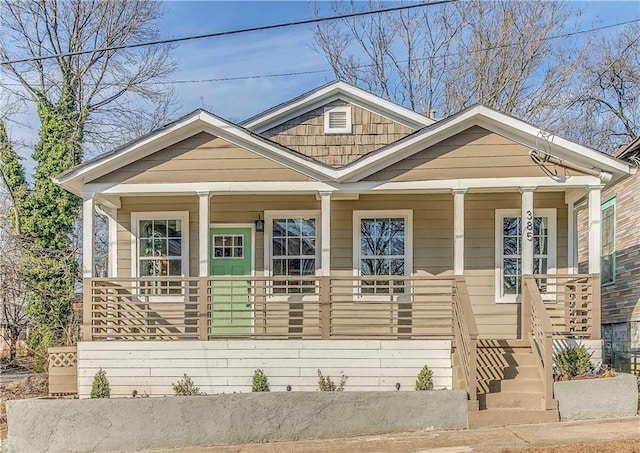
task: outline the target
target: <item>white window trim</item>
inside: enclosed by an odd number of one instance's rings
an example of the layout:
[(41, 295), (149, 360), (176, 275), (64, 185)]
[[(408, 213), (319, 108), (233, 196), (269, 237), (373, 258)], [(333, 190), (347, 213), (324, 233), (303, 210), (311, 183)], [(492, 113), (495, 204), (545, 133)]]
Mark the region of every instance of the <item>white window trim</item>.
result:
[(139, 243), (138, 239), (139, 235), (139, 224), (140, 220), (162, 220), (166, 219), (175, 220), (180, 220), (182, 223), (183, 232), (182, 242), (183, 240), (182, 255), (182, 277), (189, 277), (189, 211), (154, 211), (152, 212), (131, 212), (131, 278), (140, 278), (139, 273), (138, 251)]
[[(361, 271), (360, 267), (361, 255), (360, 243), (361, 239), (361, 220), (364, 218), (385, 218), (400, 217), (405, 219), (405, 276), (411, 276), (413, 273), (413, 210), (353, 210), (353, 274), (355, 278), (361, 276)], [(366, 302), (367, 301), (389, 301), (389, 296), (379, 295), (366, 295)], [(357, 284), (354, 284), (354, 293), (360, 293)], [(359, 300), (364, 300), (365, 296), (362, 294)], [(396, 299), (403, 296), (398, 295), (393, 297)]]
[[(495, 209), (495, 216), (495, 297), (496, 303), (521, 303), (521, 295), (512, 294), (506, 295), (502, 295), (502, 279), (503, 239), (502, 235), (503, 229), (503, 219), (506, 217), (522, 217), (522, 209)], [(534, 217), (547, 217), (549, 222), (549, 239), (547, 259), (548, 274), (556, 274), (557, 270), (557, 210), (554, 208), (539, 208), (534, 210)]]
[[(265, 277), (272, 277), (271, 263), (273, 258), (272, 253), (273, 220), (279, 218), (311, 218), (315, 219), (316, 225), (316, 252), (315, 256), (316, 262), (315, 276), (321, 276), (320, 272), (323, 265), (321, 262), (321, 246), (322, 242), (321, 227), (321, 210), (272, 210), (268, 211), (264, 211), (265, 229), (264, 227), (264, 259), (263, 270)], [(268, 285), (266, 293), (270, 301), (311, 301), (318, 300), (318, 294), (313, 294), (296, 293), (288, 294), (272, 294), (272, 285)]]
[[(324, 134), (348, 134), (352, 133), (352, 110), (350, 106), (337, 106), (333, 107), (324, 107)], [(346, 126), (343, 128), (331, 128), (329, 118), (330, 114), (334, 112), (346, 112)]]

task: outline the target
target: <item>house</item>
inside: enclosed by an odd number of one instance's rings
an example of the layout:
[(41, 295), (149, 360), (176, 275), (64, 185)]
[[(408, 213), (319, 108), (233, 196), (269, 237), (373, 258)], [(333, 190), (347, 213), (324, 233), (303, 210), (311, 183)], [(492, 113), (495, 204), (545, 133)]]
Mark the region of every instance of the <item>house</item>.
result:
[[(601, 266), (602, 302), (602, 331), (604, 343), (604, 361), (626, 371), (631, 371), (640, 374), (640, 229), (640, 211), (639, 207), (640, 193), (640, 174), (636, 173), (612, 186), (604, 187), (602, 194), (602, 262)], [(616, 157), (627, 161), (637, 167), (640, 162), (640, 139), (636, 139), (615, 153)], [(584, 235), (586, 215), (581, 211), (580, 233)], [(587, 250), (581, 246), (580, 255), (581, 264), (586, 260)]]
[[(553, 135), (513, 117), (478, 105), (437, 122), (340, 81), (310, 91), (236, 125), (201, 109), (135, 141), (82, 164), (54, 178), (59, 185), (83, 198), (84, 341), (78, 344), (78, 387), (81, 398), (88, 395), (93, 374), (102, 366), (112, 381), (112, 395), (172, 394), (171, 384), (187, 372), (207, 393), (249, 391), (253, 370), (261, 367), (269, 377), (273, 390), (316, 390), (318, 368), (328, 375), (348, 375), (347, 390), (413, 390), (416, 375), (425, 364), (433, 371), (435, 387), (467, 390), (470, 410), (513, 421), (517, 415), (503, 408), (519, 407), (524, 421), (558, 420), (552, 385), (552, 348), (579, 338), (600, 355), (600, 210), (602, 189), (634, 171), (630, 164)], [(106, 279), (93, 276), (95, 209), (107, 213), (109, 226), (109, 274)], [(588, 194), (589, 251), (587, 272), (577, 274), (577, 238), (573, 204)]]

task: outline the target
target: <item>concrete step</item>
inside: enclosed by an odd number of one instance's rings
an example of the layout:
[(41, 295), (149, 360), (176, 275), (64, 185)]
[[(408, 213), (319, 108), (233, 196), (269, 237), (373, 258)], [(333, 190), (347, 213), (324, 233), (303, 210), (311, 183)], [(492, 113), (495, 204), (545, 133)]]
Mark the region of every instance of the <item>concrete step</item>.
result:
[(488, 393), (483, 395), (485, 403), (480, 406), (489, 409), (499, 408), (510, 409), (515, 408), (537, 410), (542, 407), (543, 393), (509, 392), (500, 392), (496, 393)]
[(559, 415), (557, 410), (537, 410), (515, 409), (487, 409), (489, 410), (471, 411), (468, 412), (468, 422), (469, 428), (477, 428), (501, 426), (519, 424), (531, 424), (555, 422), (559, 422)]
[(535, 366), (510, 366), (505, 368), (495, 367), (496, 368), (484, 367), (478, 368), (478, 375), (479, 379), (490, 380), (522, 378), (531, 379), (540, 379), (541, 377), (538, 368)]
[(544, 391), (544, 386), (540, 378), (524, 378), (518, 377), (514, 379), (506, 379), (489, 381), (489, 391), (493, 393), (499, 392), (506, 393), (533, 393), (542, 394)]
[(536, 366), (536, 357), (530, 352), (521, 352), (517, 353), (482, 353), (478, 355), (478, 361), (481, 366), (491, 367), (522, 366)]

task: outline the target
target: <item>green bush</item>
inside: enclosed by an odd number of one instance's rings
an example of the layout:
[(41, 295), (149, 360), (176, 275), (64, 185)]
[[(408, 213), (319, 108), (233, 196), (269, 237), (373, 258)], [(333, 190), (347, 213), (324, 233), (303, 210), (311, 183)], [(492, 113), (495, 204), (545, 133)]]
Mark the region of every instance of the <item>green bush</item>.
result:
[(186, 374), (183, 374), (183, 378), (176, 383), (172, 383), (175, 396), (197, 396), (206, 395), (206, 393), (200, 391), (200, 388), (195, 386), (191, 378)]
[(330, 376), (324, 377), (320, 369), (317, 370), (318, 378), (318, 385), (320, 391), (343, 391), (345, 387), (348, 378), (343, 374), (341, 374), (340, 384), (336, 385), (332, 380)]
[(254, 373), (252, 383), (252, 392), (269, 392), (270, 390), (268, 379), (265, 373), (261, 369), (257, 369)]
[(580, 345), (575, 347), (570, 347), (563, 349), (554, 355), (554, 369), (556, 374), (561, 377), (571, 378), (580, 375), (587, 373), (593, 366), (591, 362), (591, 357), (592, 353), (589, 353), (584, 345)]
[(45, 326), (40, 326), (31, 331), (27, 339), (27, 343), (33, 354), (33, 358), (32, 365), (34, 373), (43, 373), (48, 371), (48, 348), (54, 346), (55, 342), (55, 336), (52, 330)]
[(423, 390), (433, 390), (433, 374), (431, 370), (425, 365), (419, 373), (417, 377), (415, 389), (420, 391)]
[(106, 372), (101, 369), (95, 374), (92, 384), (92, 388), (90, 396), (92, 398), (110, 398), (110, 387), (109, 382), (106, 376)]

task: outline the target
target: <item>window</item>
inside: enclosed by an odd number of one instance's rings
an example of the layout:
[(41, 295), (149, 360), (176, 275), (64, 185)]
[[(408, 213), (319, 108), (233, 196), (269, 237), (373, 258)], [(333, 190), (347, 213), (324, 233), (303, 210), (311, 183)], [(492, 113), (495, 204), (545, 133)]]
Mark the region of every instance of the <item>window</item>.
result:
[(601, 279), (602, 285), (612, 284), (615, 283), (616, 255), (615, 245), (616, 223), (616, 199), (615, 197), (601, 204), (602, 228), (601, 273)]
[[(269, 244), (265, 256), (269, 256), (269, 261), (264, 268), (270, 271), (272, 276), (312, 276), (316, 274), (318, 257), (317, 220), (317, 213), (302, 212), (298, 213), (292, 212), (287, 213), (274, 211), (265, 213), (267, 229), (265, 240), (265, 245)], [(274, 282), (272, 290), (273, 294), (315, 293), (315, 285), (313, 281), (304, 281), (292, 279), (282, 282)]]
[(240, 235), (213, 235), (213, 252), (215, 258), (231, 259), (236, 258), (243, 258), (244, 246), (244, 236)]
[[(354, 266), (359, 276), (401, 276), (410, 275), (412, 270), (411, 247), (412, 216), (411, 211), (354, 211)], [(396, 293), (404, 293), (405, 289), (402, 281), (376, 280), (362, 280), (361, 293), (383, 294)]]
[(349, 107), (326, 107), (324, 110), (324, 131), (326, 134), (351, 133), (352, 129), (351, 108)]
[[(517, 302), (521, 293), (522, 273), (522, 227), (520, 210), (496, 210), (496, 297), (498, 302)], [(532, 237), (534, 249), (533, 274), (550, 274), (555, 273), (556, 257), (556, 209), (536, 209), (534, 213)]]
[[(188, 212), (165, 212), (163, 213), (132, 213), (131, 217), (133, 237), (132, 252), (132, 277), (176, 277), (188, 275)], [(173, 282), (176, 286), (180, 286), (180, 282)]]

